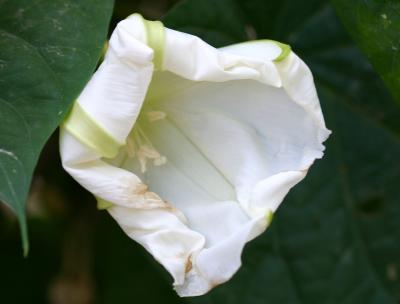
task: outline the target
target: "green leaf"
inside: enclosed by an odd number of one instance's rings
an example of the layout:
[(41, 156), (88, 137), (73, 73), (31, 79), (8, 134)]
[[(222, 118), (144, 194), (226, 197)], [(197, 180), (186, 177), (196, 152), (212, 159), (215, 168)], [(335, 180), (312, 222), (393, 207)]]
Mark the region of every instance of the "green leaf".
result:
[(381, 76), (397, 101), (400, 102), (400, 2), (397, 0), (367, 0), (355, 0), (351, 1), (343, 0), (331, 0), (341, 20), (357, 44), (366, 55), (375, 68)]
[(249, 244), (245, 250), (242, 267), (230, 282), (216, 288), (208, 295), (188, 300), (189, 303), (271, 304), (298, 303), (361, 303), (393, 304), (400, 302), (400, 192), (398, 188), (400, 177), (400, 110), (371, 66), (346, 34), (329, 3), (321, 0), (302, 1), (298, 0), (274, 1), (255, 0), (239, 1), (224, 1), (225, 5), (215, 5), (216, 1), (208, 0), (188, 0), (171, 11), (164, 19), (165, 24), (178, 30), (190, 30), (217, 47), (223, 43), (218, 36), (212, 35), (215, 28), (206, 20), (199, 17), (212, 14), (218, 16), (228, 15), (235, 22), (231, 28), (217, 27), (222, 38), (225, 33), (240, 42), (244, 30), (252, 37), (275, 39), (291, 45), (293, 50), (303, 58), (313, 72), (327, 124), (333, 133), (327, 143), (326, 155), (315, 163), (306, 179), (291, 192), (278, 211), (271, 226), (264, 235)]
[(69, 107), (88, 80), (96, 65), (106, 38), (107, 29), (112, 10), (113, 0), (88, 0), (84, 1), (62, 0), (41, 0), (37, 1), (19, 0), (1, 0), (0, 5), (0, 171), (0, 200), (7, 204), (19, 217), (25, 255), (28, 249), (27, 232), (25, 217), (25, 203), (32, 175), (40, 152), (45, 142), (64, 117)]

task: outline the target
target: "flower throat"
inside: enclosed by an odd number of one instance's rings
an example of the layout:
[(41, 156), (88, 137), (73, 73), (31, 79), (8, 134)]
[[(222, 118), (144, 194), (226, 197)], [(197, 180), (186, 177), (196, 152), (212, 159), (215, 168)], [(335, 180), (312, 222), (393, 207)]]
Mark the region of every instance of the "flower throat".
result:
[[(152, 161), (154, 166), (159, 166), (163, 165), (167, 162), (167, 158), (159, 153), (159, 152), (153, 145), (150, 140), (146, 135), (144, 131), (139, 122), (143, 117), (139, 117), (138, 122), (134, 127), (127, 139), (126, 149), (128, 157), (133, 158), (137, 158), (140, 165), (140, 169), (143, 174), (147, 171), (147, 167), (148, 161)], [(149, 122), (152, 123), (158, 120), (166, 118), (166, 113), (161, 111), (149, 111), (144, 113), (143, 113), (146, 117)]]

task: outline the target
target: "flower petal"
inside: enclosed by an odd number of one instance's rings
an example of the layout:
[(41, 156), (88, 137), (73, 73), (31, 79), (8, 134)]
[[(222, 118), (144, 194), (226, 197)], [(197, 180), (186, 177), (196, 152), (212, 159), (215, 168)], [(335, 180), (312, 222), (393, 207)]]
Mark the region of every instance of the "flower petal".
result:
[[(228, 280), (241, 265), (240, 256), (245, 244), (266, 229), (274, 212), (290, 189), (304, 177), (310, 165), (323, 154), (323, 142), (329, 134), (325, 126), (311, 73), (305, 64), (292, 52), (271, 41), (262, 41), (238, 44), (217, 50), (195, 36), (167, 29), (163, 32), (152, 32), (152, 37), (145, 36), (149, 25), (138, 15), (134, 15), (119, 23), (112, 36), (106, 58), (78, 99), (80, 107), (92, 119), (114, 139), (125, 144), (115, 158), (108, 158), (66, 127), (62, 127), (60, 141), (63, 166), (82, 185), (97, 196), (100, 202), (108, 202), (111, 206), (107, 209), (126, 233), (141, 244), (172, 274), (177, 292), (183, 296), (199, 295)], [(155, 73), (153, 63), (154, 51), (145, 44), (159, 45), (155, 37), (161, 37), (165, 44), (162, 57), (156, 55), (159, 70)]]

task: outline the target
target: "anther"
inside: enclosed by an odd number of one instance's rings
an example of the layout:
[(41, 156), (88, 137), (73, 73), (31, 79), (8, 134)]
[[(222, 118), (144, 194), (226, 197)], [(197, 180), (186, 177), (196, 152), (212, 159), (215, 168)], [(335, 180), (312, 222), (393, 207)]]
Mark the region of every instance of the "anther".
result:
[(167, 157), (163, 156), (156, 150), (139, 125), (136, 125), (134, 129), (128, 138), (127, 141), (126, 149), (128, 157), (134, 158), (135, 156), (138, 160), (140, 165), (140, 169), (143, 174), (147, 171), (147, 160), (153, 160), (153, 165), (157, 166), (161, 166), (167, 162)]
[(166, 113), (161, 111), (150, 111), (146, 113), (147, 117), (150, 122), (152, 122), (163, 119), (166, 117)]

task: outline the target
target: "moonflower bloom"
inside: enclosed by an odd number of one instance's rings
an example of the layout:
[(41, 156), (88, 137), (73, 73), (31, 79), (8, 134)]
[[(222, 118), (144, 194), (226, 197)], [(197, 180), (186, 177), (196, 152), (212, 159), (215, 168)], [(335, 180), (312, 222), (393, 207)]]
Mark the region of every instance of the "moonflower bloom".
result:
[(81, 185), (96, 196), (99, 208), (106, 209), (129, 237), (141, 244), (164, 266), (174, 279), (174, 287), (180, 296), (192, 296), (204, 294), (217, 285), (229, 280), (241, 265), (241, 253), (245, 244), (263, 232), (268, 226), (274, 213), (290, 189), (303, 179), (314, 160), (323, 156), (323, 142), (331, 133), (326, 128), (311, 73), (305, 64), (286, 45), (268, 40), (253, 41), (216, 49), (195, 36), (165, 28), (160, 22), (145, 21), (139, 14), (134, 14), (118, 24), (109, 42), (109, 47), (104, 60), (75, 103), (71, 112), (61, 127), (60, 146), (63, 166)]

